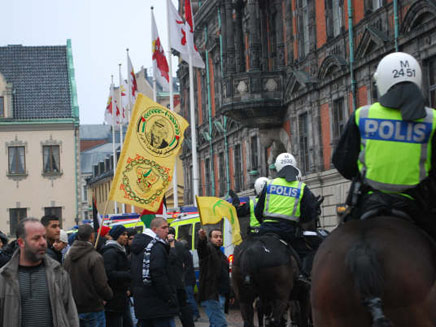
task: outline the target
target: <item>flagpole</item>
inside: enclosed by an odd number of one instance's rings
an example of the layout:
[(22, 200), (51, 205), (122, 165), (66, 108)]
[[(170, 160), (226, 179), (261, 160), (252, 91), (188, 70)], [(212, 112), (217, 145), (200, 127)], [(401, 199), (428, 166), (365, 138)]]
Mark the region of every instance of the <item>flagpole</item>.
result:
[[(119, 123), (120, 131), (120, 152), (121, 152), (123, 144), (123, 120), (124, 110), (122, 102), (122, 83), (121, 66), (121, 62), (119, 65), (119, 95), (118, 100), (120, 108), (120, 125)], [(122, 212), (124, 215), (125, 211), (125, 205), (126, 204), (122, 203)]]
[[(114, 92), (113, 75), (111, 75), (111, 96), (112, 116), (112, 138), (113, 158), (113, 167), (114, 177), (115, 175), (116, 168), (117, 162), (115, 146), (115, 126), (116, 112), (116, 108), (114, 98)], [(117, 203), (118, 202), (114, 201), (114, 213), (117, 214)]]
[[(170, 104), (170, 110), (174, 112), (174, 107), (173, 84), (172, 65), (171, 48), (170, 21), (169, 6), (168, 2), (172, 0), (167, 0), (167, 34), (168, 42), (167, 55), (169, 67), (169, 82)], [(173, 203), (174, 208), (178, 208), (178, 193), (177, 170), (177, 164), (178, 158), (176, 157), (173, 174), (173, 197), (174, 205)]]
[[(156, 74), (155, 69), (153, 64), (153, 101), (156, 102), (157, 102), (157, 98), (156, 81)], [(151, 29), (153, 32), (153, 11), (154, 7), (152, 5), (151, 10), (151, 15), (152, 17), (151, 22), (152, 26)], [(152, 55), (154, 52), (154, 48), (153, 39), (152, 42)]]
[(193, 76), (192, 55), (189, 51), (189, 80), (190, 88), (189, 86), (190, 96), (190, 111), (191, 133), (191, 140), (192, 144), (191, 151), (192, 149), (193, 181), (193, 202), (194, 204), (199, 192), (199, 177), (198, 170), (197, 153), (196, 142), (197, 144), (196, 129), (195, 111), (194, 104), (194, 83)]
[[(128, 120), (130, 124), (132, 105), (132, 88), (130, 74), (131, 73), (129, 70), (129, 50), (128, 48), (126, 49), (127, 55), (127, 72), (128, 90)], [(131, 211), (132, 213), (135, 212), (135, 208), (134, 205), (131, 205)]]
[(127, 89), (128, 95), (128, 120), (130, 123), (131, 111), (132, 97), (131, 90), (132, 86), (131, 83), (129, 67), (129, 50), (128, 48), (126, 49), (127, 55), (127, 73), (128, 91)]

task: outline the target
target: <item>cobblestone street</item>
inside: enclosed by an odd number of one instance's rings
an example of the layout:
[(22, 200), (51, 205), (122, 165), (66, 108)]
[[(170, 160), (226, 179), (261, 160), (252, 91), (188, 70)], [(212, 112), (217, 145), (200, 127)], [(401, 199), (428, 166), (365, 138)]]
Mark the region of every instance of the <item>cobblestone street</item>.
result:
[[(240, 312), (238, 308), (234, 308), (229, 310), (229, 314), (226, 314), (226, 316), (227, 322), (229, 327), (243, 327), (243, 323)], [(204, 308), (199, 307), (201, 317), (195, 324), (196, 327), (209, 327), (209, 322), (206, 313), (204, 312)], [(182, 325), (180, 321), (180, 319), (176, 318), (176, 327), (181, 327)]]

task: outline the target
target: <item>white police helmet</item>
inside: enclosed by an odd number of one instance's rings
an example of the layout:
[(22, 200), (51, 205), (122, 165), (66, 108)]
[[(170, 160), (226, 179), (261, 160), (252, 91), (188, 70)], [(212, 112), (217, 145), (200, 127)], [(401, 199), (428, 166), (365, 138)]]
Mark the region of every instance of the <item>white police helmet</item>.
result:
[(261, 177), (257, 178), (254, 184), (255, 193), (258, 195), (260, 195), (265, 185), (268, 181), (268, 178), (266, 177)]
[(383, 96), (392, 86), (402, 82), (411, 82), (417, 85), (421, 90), (422, 78), (422, 73), (420, 65), (414, 57), (406, 53), (400, 52), (396, 52), (385, 56), (379, 63), (374, 75), (379, 97)]
[(292, 166), (297, 169), (296, 164), (296, 160), (293, 155), (292, 155), (288, 153), (283, 153), (279, 155), (278, 155), (275, 162), (276, 171), (279, 172), (283, 169), (283, 167), (291, 165)]

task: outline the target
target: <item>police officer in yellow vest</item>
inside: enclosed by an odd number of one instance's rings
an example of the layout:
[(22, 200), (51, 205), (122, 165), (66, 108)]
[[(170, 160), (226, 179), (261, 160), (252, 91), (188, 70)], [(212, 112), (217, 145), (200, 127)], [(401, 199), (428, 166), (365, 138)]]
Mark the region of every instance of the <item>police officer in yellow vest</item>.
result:
[(258, 232), (260, 226), (259, 222), (255, 216), (255, 208), (259, 197), (264, 187), (268, 181), (268, 177), (260, 177), (256, 179), (254, 184), (254, 188), (256, 196), (250, 196), (249, 201), (245, 203), (241, 206), (240, 203), (239, 198), (232, 190), (228, 193), (232, 196), (232, 203), (235, 207), (239, 218), (249, 216), (249, 225), (248, 229), (247, 234), (256, 235)]
[(380, 101), (371, 105), (362, 107), (353, 112), (343, 132), (333, 156), (333, 163), (338, 171), (347, 179), (354, 179), (346, 202), (354, 208), (350, 218), (364, 218), (380, 214), (386, 214), (398, 216), (409, 216), (426, 229), (434, 225), (428, 218), (429, 204), (434, 203), (435, 159), (436, 140), (435, 135), (436, 119), (435, 111), (425, 106), (425, 99), (421, 90), (421, 68), (416, 59), (409, 54), (397, 52), (386, 56), (380, 61), (374, 75)]
[(278, 177), (268, 182), (262, 191), (255, 209), (256, 218), (261, 222), (259, 233), (261, 235), (272, 232), (280, 236), (280, 238), (291, 244), (296, 237), (297, 229), (298, 224), (311, 222), (317, 218), (318, 214), (318, 204), (313, 194), (305, 183), (298, 180), (300, 172), (296, 165), (296, 160), (290, 153), (281, 153), (277, 158), (275, 164)]

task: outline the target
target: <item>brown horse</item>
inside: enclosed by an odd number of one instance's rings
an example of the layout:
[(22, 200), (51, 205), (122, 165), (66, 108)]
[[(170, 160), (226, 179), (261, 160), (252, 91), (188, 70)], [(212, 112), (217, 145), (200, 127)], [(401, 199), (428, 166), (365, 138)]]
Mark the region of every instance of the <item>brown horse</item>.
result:
[(406, 220), (390, 217), (376, 217), (368, 220), (350, 221), (333, 231), (320, 247), (315, 257), (312, 273), (311, 301), (314, 327), (380, 327), (384, 326), (407, 327), (414, 326), (425, 327), (436, 326), (436, 248), (432, 240), (416, 226)]
[[(266, 236), (250, 238), (246, 240), (235, 250), (234, 257), (234, 262), (232, 268), (232, 278), (234, 289), (240, 304), (241, 315), (244, 321), (244, 327), (254, 327), (253, 318), (254, 314), (253, 305), (254, 300), (259, 296), (262, 309), (266, 317), (266, 326), (280, 326), (284, 324), (283, 316), (288, 311), (291, 293), (295, 286), (297, 277), (299, 273), (297, 262), (285, 245), (276, 237), (265, 235)], [(308, 316), (300, 320), (304, 321), (300, 326), (304, 327), (307, 326)], [(309, 308), (308, 301), (306, 307)]]

